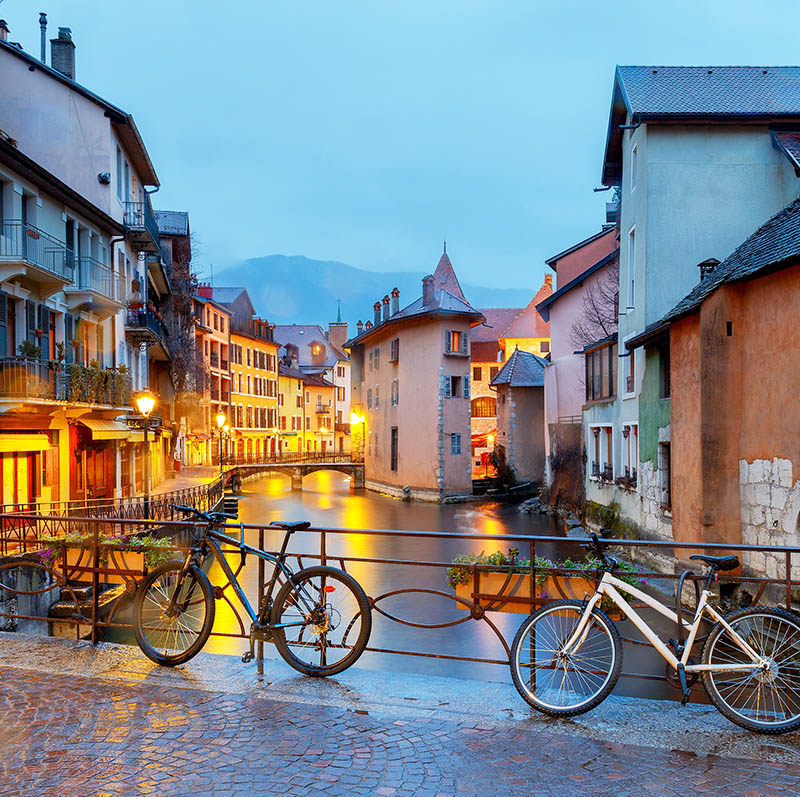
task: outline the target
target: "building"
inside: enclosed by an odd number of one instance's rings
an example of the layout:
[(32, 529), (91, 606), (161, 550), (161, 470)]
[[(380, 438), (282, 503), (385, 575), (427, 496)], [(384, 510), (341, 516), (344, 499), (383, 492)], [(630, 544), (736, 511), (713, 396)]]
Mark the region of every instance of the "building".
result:
[(231, 444), (237, 456), (257, 457), (279, 453), (278, 380), (278, 345), (273, 339), (273, 330), (266, 320), (257, 318), (244, 321), (236, 314), (231, 320), (230, 343), (231, 401), (228, 424), (231, 430)]
[[(0, 401), (4, 406), (0, 426), (3, 433), (3, 501), (28, 503), (41, 500), (104, 499), (140, 494), (143, 490), (143, 434), (132, 416), (132, 392), (150, 385), (149, 350), (140, 348), (140, 327), (150, 321), (149, 307), (169, 286), (150, 282), (159, 273), (159, 237), (146, 187), (157, 188), (160, 182), (132, 116), (75, 82), (75, 45), (66, 27), (51, 41), (52, 67), (9, 42), (6, 22), (0, 25), (0, 213), (0, 379)], [(155, 454), (163, 451), (167, 428), (159, 426), (153, 441)], [(128, 308), (145, 309), (132, 324)], [(164, 469), (155, 463), (156, 478)]]
[(542, 317), (549, 325), (551, 345), (550, 361), (545, 369), (545, 390), (546, 444), (545, 479), (550, 491), (549, 501), (564, 502), (576, 507), (580, 506), (583, 497), (582, 428), (582, 412), (584, 404), (591, 399), (592, 384), (587, 380), (584, 350), (589, 343), (594, 344), (616, 334), (618, 310), (618, 246), (616, 225), (612, 224), (545, 261), (556, 272), (557, 290), (536, 305)]
[(289, 359), (296, 359), (298, 368), (306, 375), (319, 376), (334, 386), (333, 405), (327, 428), (331, 431), (333, 446), (336, 451), (350, 452), (351, 378), (350, 358), (344, 350), (348, 327), (339, 314), (336, 322), (330, 323), (327, 331), (317, 325), (275, 325), (274, 336), (283, 348), (280, 355), (285, 356), (290, 348)]
[(487, 321), (472, 331), (470, 353), (472, 362), (471, 401), (471, 439), (473, 467), (477, 474), (486, 473), (486, 460), (493, 446), (497, 424), (496, 417), (496, 394), (490, 383), (514, 351), (518, 349), (545, 357), (549, 356), (550, 348), (549, 325), (537, 310), (537, 304), (552, 294), (552, 277), (548, 275), (540, 289), (525, 308), (489, 308), (480, 310)]
[(304, 451), (306, 406), (304, 391), (304, 384), (305, 374), (296, 367), (296, 359), (293, 364), (290, 358), (288, 361), (280, 361), (278, 374), (279, 390), (279, 430), (278, 453), (292, 453)]
[(511, 468), (517, 481), (541, 484), (544, 477), (545, 449), (544, 394), (544, 374), (547, 361), (535, 354), (517, 348), (512, 353), (490, 384), (497, 392), (497, 428), (496, 447), (503, 449), (506, 464)]
[[(800, 188), (792, 138), (786, 131), (800, 121), (800, 97), (796, 90), (800, 67), (663, 67), (627, 66), (616, 68), (602, 176), (603, 186), (618, 187), (621, 200), (619, 223), (619, 327), (617, 335), (587, 352), (587, 384), (593, 385), (583, 412), (587, 465), (585, 488), (587, 501), (603, 505), (617, 504), (622, 520), (645, 537), (673, 538), (671, 505), (660, 499), (671, 459), (669, 346), (636, 347), (629, 357), (627, 343), (656, 323), (688, 293), (709, 266), (725, 259), (743, 239), (797, 196)], [(636, 482), (627, 476), (636, 470)]]
[(346, 343), (352, 359), (353, 417), (359, 421), (353, 435), (353, 449), (364, 453), (366, 487), (386, 493), (435, 501), (471, 493), (470, 418), (470, 330), (485, 318), (465, 300), (449, 258), (444, 252), (433, 275), (426, 276), (422, 283), (422, 296), (401, 310), (397, 290), (374, 305), (374, 319), (363, 324), (359, 321), (356, 336)]
[(304, 387), (304, 436), (306, 453), (330, 453), (335, 451), (334, 442), (334, 408), (335, 386), (321, 375), (317, 374), (305, 374), (303, 379)]
[[(659, 470), (663, 475), (655, 500), (671, 513), (675, 540), (758, 545), (796, 545), (800, 531), (800, 421), (797, 400), (800, 371), (797, 342), (800, 292), (800, 199), (796, 199), (751, 235), (720, 264), (705, 272), (702, 280), (663, 319), (627, 345), (633, 350), (643, 347), (669, 350), (669, 368), (641, 388), (647, 402), (669, 393), (670, 441), (653, 441), (658, 448)], [(770, 578), (782, 577), (786, 557), (754, 552), (742, 553), (743, 564)], [(800, 567), (793, 565), (792, 577), (797, 577)]]

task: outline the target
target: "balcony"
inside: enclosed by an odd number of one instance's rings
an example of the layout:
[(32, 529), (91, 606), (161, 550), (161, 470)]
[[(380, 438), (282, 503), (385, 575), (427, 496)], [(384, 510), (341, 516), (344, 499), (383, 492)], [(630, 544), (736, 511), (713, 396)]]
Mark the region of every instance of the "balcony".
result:
[(326, 415), (330, 414), (331, 410), (329, 406), (319, 403), (318, 403), (315, 410), (316, 414), (321, 415)]
[(124, 206), (124, 214), (123, 221), (126, 231), (126, 235), (132, 246), (137, 251), (143, 251), (155, 254), (159, 253), (160, 249), (158, 230), (149, 199), (142, 202), (125, 201)]
[(210, 363), (211, 367), (215, 368), (219, 368), (219, 356), (217, 352), (212, 351), (210, 355)]
[(79, 309), (91, 310), (102, 318), (107, 317), (125, 306), (127, 299), (126, 283), (123, 275), (113, 272), (111, 268), (92, 257), (86, 256), (79, 258), (75, 284), (64, 288), (69, 308), (72, 312)]
[(157, 318), (152, 311), (141, 309), (137, 310), (129, 309), (126, 316), (125, 329), (126, 340), (135, 345), (145, 344), (147, 346), (154, 347), (154, 359), (163, 360), (169, 359), (167, 344), (168, 335), (166, 328), (161, 320)]
[(216, 385), (212, 385), (210, 389), (210, 396), (212, 401), (220, 401), (220, 388)]
[(120, 407), (131, 406), (131, 381), (128, 374), (111, 369), (88, 368), (76, 363), (63, 365), (52, 361), (21, 357), (0, 357), (0, 400), (10, 399), (39, 402), (52, 402)]
[(351, 427), (350, 423), (340, 422), (336, 421), (334, 425), (335, 432), (347, 434), (349, 435), (351, 432)]
[(5, 220), (0, 223), (0, 282), (16, 276), (25, 276), (38, 283), (42, 298), (46, 298), (74, 281), (74, 258), (72, 250), (62, 241), (31, 225), (18, 220)]

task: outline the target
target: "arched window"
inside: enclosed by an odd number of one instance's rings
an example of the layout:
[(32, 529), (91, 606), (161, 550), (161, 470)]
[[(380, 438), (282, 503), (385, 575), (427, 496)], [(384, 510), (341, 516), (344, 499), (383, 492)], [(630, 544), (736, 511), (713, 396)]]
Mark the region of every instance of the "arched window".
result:
[(481, 396), (472, 400), (471, 405), (471, 416), (475, 418), (488, 418), (496, 416), (496, 398), (488, 396)]

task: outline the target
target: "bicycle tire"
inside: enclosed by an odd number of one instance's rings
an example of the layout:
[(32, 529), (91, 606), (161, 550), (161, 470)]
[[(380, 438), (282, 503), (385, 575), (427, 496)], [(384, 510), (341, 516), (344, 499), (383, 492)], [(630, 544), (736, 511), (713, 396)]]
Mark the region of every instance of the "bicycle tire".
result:
[[(215, 614), (215, 600), (212, 586), (205, 572), (196, 565), (191, 565), (184, 582), (192, 590), (192, 581), (200, 588), (204, 607), (201, 624), (196, 631), (190, 628), (176, 629), (174, 621), (168, 629), (164, 628), (160, 630), (152, 624), (163, 619), (163, 615), (156, 620), (152, 620), (146, 615), (157, 610), (169, 593), (169, 578), (163, 586), (155, 584), (166, 574), (173, 573), (176, 577), (184, 568), (184, 561), (169, 561), (158, 566), (140, 583), (134, 603), (134, 633), (137, 643), (144, 654), (158, 665), (173, 666), (185, 663), (202, 649), (212, 630)], [(175, 644), (188, 642), (182, 649), (156, 644), (159, 633), (163, 635), (165, 643), (171, 634)], [(192, 622), (194, 615), (189, 616), (184, 612), (172, 619), (176, 621), (184, 616), (184, 623)], [(200, 602), (194, 601), (193, 606), (198, 607)], [(167, 653), (168, 650), (180, 652)]]
[[(576, 600), (558, 600), (547, 604), (529, 616), (520, 627), (512, 643), (510, 661), (512, 679), (517, 690), (526, 702), (540, 712), (553, 717), (570, 717), (584, 713), (596, 707), (611, 693), (620, 675), (622, 666), (622, 645), (619, 633), (615, 625), (606, 614), (597, 608), (593, 609), (592, 618), (602, 634), (596, 639), (587, 637), (579, 650), (584, 650), (584, 659), (593, 661), (595, 667), (602, 668), (598, 673), (602, 678), (592, 680), (596, 674), (592, 669), (576, 667), (570, 677), (566, 662), (556, 667), (555, 660), (558, 636), (562, 644), (570, 637), (585, 609), (584, 603)], [(552, 687), (547, 686), (546, 672), (560, 673), (561, 683), (564, 705), (557, 705)], [(556, 631), (544, 624), (554, 621), (558, 612), (570, 612), (575, 616), (565, 619), (562, 630)], [(526, 665), (522, 661), (527, 639), (527, 651), (533, 651), (533, 663)], [(528, 682), (541, 672), (543, 679), (542, 686), (529, 687)], [(600, 646), (604, 637), (608, 647), (608, 662)], [(535, 639), (543, 643), (538, 645), (529, 638), (532, 629), (536, 635)], [(575, 690), (589, 687), (589, 694), (581, 694)], [(528, 669), (532, 676), (526, 677), (522, 669)], [(535, 664), (543, 653), (541, 667)], [(566, 704), (566, 699), (574, 695), (573, 702)], [(547, 664), (548, 656), (553, 660)]]
[[(298, 639), (288, 639), (284, 628), (274, 628), (273, 641), (281, 657), (293, 668), (306, 675), (317, 677), (325, 677), (339, 673), (356, 663), (366, 647), (371, 631), (371, 608), (366, 594), (358, 582), (343, 570), (325, 566), (315, 566), (301, 570), (282, 586), (273, 604), (271, 620), (273, 625), (295, 621), (301, 616), (306, 616), (306, 607), (298, 608), (299, 602), (293, 597), (302, 586), (313, 595), (333, 585), (326, 583), (328, 579), (338, 581), (352, 596), (355, 604), (345, 608), (346, 616), (342, 617), (338, 609), (326, 602), (325, 631), (319, 631), (323, 624), (311, 626), (309, 633), (322, 641), (303, 640), (303, 634), (308, 626), (299, 628)], [(328, 643), (329, 628), (335, 620), (334, 611), (339, 614), (338, 623), (331, 630), (343, 627), (344, 634), (341, 645)], [(317, 665), (302, 659), (292, 649), (308, 651), (318, 650), (321, 663)], [(335, 648), (348, 651), (338, 662), (326, 664), (326, 652)], [(355, 622), (360, 620), (356, 640), (349, 647), (347, 637)], [(317, 589), (313, 582), (314, 577), (320, 580), (321, 589)], [(339, 587), (325, 593), (332, 595)], [(318, 600), (314, 608), (322, 608)]]
[[(727, 614), (724, 619), (761, 655), (772, 659), (776, 666), (775, 675), (756, 673), (746, 676), (741, 673), (724, 673), (702, 672), (703, 686), (711, 702), (727, 719), (751, 731), (767, 734), (781, 734), (800, 729), (800, 688), (791, 690), (791, 681), (800, 685), (800, 618), (794, 613), (778, 607), (748, 607)], [(727, 631), (721, 623), (715, 623), (704, 644), (701, 660), (703, 664), (717, 664), (750, 660), (732, 639), (726, 646), (722, 640)], [(765, 718), (781, 706), (794, 707), (790, 716), (770, 721)], [(758, 693), (753, 700), (754, 707), (748, 709), (749, 695), (754, 687)], [(764, 719), (757, 719), (763, 705)], [(738, 707), (731, 704), (735, 701), (745, 704)], [(752, 713), (754, 709), (757, 717), (748, 716), (746, 712)], [(776, 647), (770, 647), (771, 642), (776, 643)]]

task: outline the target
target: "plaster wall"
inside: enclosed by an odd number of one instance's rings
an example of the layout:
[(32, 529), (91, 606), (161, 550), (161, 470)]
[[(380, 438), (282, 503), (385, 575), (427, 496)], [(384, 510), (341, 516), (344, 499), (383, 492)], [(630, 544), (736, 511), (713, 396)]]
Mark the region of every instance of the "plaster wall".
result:
[(544, 401), (544, 389), (540, 387), (511, 387), (502, 384), (498, 389), (498, 442), (506, 447), (507, 462), (514, 468), (518, 481), (530, 481), (541, 483), (544, 478), (545, 450)]
[(616, 238), (616, 230), (612, 228), (605, 234), (551, 264), (557, 274), (557, 286), (562, 287), (577, 277), (587, 268), (614, 251), (617, 245)]

